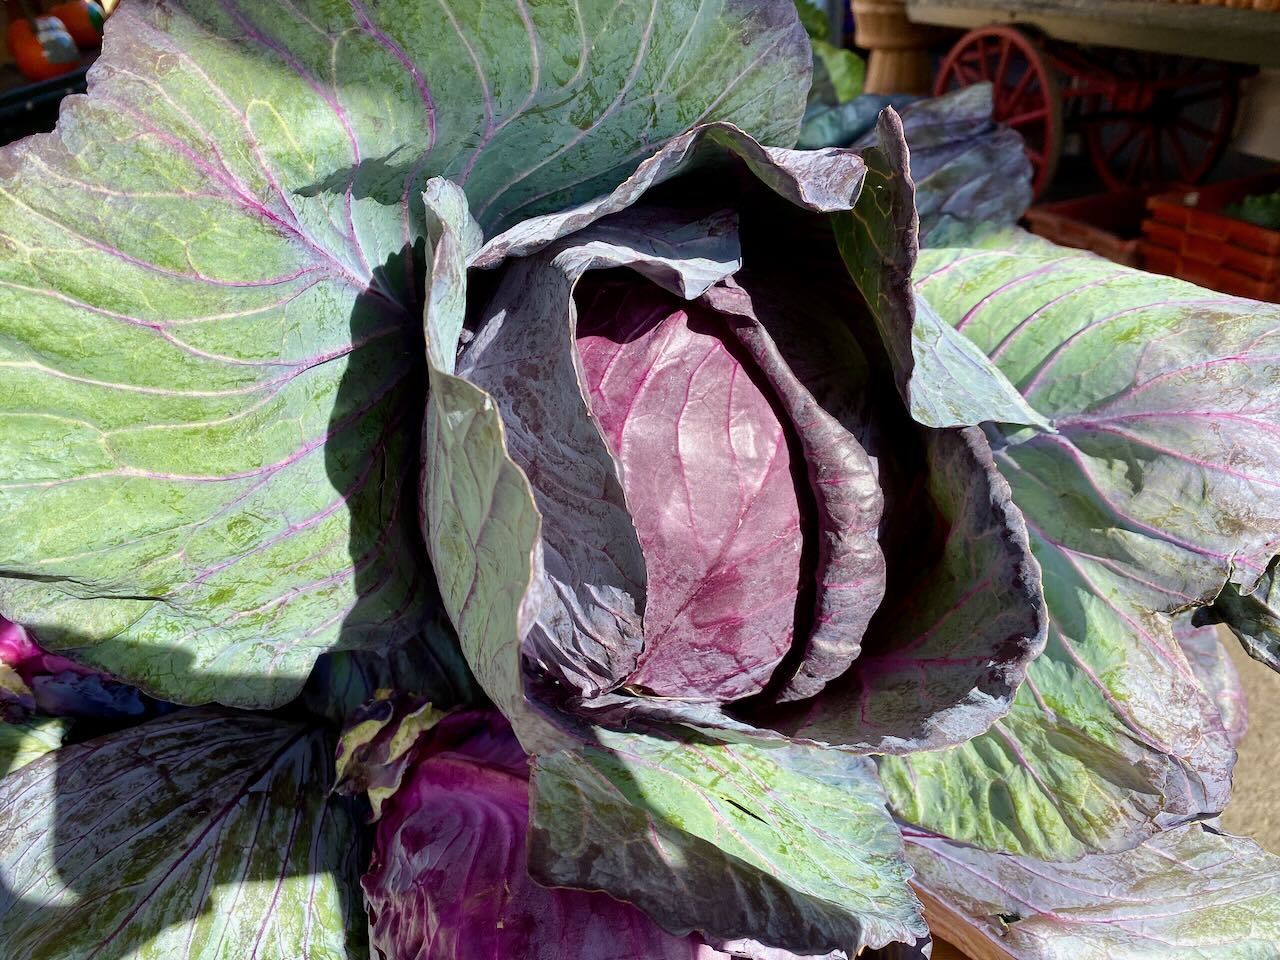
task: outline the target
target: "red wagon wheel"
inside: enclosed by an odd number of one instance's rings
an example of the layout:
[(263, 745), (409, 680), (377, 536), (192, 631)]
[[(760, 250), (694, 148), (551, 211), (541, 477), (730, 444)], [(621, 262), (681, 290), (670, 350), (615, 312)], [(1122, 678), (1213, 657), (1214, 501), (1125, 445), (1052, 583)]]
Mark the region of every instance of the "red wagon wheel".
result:
[(1153, 54), (1128, 53), (1117, 57), (1109, 68), (1117, 80), (1113, 93), (1091, 96), (1086, 104), (1087, 144), (1092, 164), (1103, 181), (1113, 191), (1177, 182), (1198, 183), (1208, 175), (1230, 140), (1239, 96), (1239, 78), (1221, 65)]
[(1043, 51), (1033, 39), (1017, 28), (1006, 26), (988, 26), (973, 30), (959, 40), (942, 61), (934, 88), (934, 95), (982, 82), (990, 82), (993, 87), (993, 117), (1021, 133), (1026, 145), (1027, 155), (1033, 167), (1033, 191), (1038, 197), (1051, 181), (1061, 153), (1063, 137), (1062, 103), (1056, 76)]

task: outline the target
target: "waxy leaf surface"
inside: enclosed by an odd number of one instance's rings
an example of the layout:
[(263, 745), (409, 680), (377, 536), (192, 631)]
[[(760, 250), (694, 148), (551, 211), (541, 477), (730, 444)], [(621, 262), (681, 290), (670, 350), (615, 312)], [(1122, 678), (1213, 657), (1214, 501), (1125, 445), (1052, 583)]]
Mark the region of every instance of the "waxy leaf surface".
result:
[(1091, 855), (1073, 863), (1046, 863), (1028, 858), (996, 855), (934, 838), (907, 833), (907, 854), (916, 870), (914, 882), (927, 906), (946, 918), (935, 924), (936, 933), (963, 943), (953, 932), (958, 924), (987, 951), (1016, 960), (1170, 960), (1175, 957), (1199, 960), (1270, 960), (1280, 939), (1280, 859), (1246, 838), (1220, 834), (1193, 823), (1158, 835), (1136, 849), (1112, 855)]
[(479, 228), (468, 212), (465, 195), (454, 183), (436, 178), (424, 194), (430, 220), (432, 244), (430, 286), (425, 321), (430, 386), (422, 441), (424, 452), (420, 515), (430, 557), (437, 572), (443, 606), (457, 632), (461, 648), (479, 684), (511, 723), (525, 749), (532, 751), (555, 743), (555, 736), (525, 698), (524, 639), (532, 629), (542, 595), (541, 520), (527, 476), (507, 453), (503, 423), (493, 397), (453, 372), (466, 309), (467, 261), (479, 246)]
[(922, 253), (916, 286), (935, 308), (985, 350), (1058, 432), (1003, 437), (995, 458), (1022, 510), (1042, 572), (1051, 625), (1047, 651), (1032, 666), (1011, 712), (992, 732), (952, 752), (888, 760), (881, 772), (898, 815), (940, 834), (992, 849), (1058, 860), (1128, 848), (1161, 826), (1216, 813), (1225, 805), (1234, 754), (1218, 707), (1204, 691), (1174, 639), (1166, 613), (1210, 602), (1229, 580), (1250, 589), (1264, 573), (1280, 534), (1280, 450), (1273, 442), (1279, 417), (1278, 308), (1217, 294), (1023, 238), (1017, 232), (986, 236), (983, 249), (941, 249)]
[(887, 109), (877, 123), (875, 145), (862, 149), (868, 170), (863, 192), (852, 212), (835, 218), (836, 238), (846, 265), (871, 310), (872, 320), (889, 358), (900, 393), (916, 421), (930, 427), (952, 427), (997, 422), (1048, 427), (1042, 416), (1030, 407), (997, 366), (961, 337), (913, 294), (911, 277), (919, 250), (919, 219), (915, 204), (915, 189), (909, 168), (909, 151), (901, 120)]
[(422, 412), (421, 255), (426, 219), (420, 196), (428, 177), (447, 176), (465, 187), (479, 223), (489, 230), (608, 191), (665, 141), (698, 122), (730, 118), (770, 143), (794, 140), (810, 71), (807, 41), (788, 0), (659, 0), (642, 5), (595, 0), (453, 4), (408, 0), (271, 3), (134, 0), (113, 17), (86, 96), (66, 100), (57, 133), (17, 143), (0, 154), (1, 337), (0, 458), (0, 612), (38, 629), (41, 640), (170, 700), (274, 707), (296, 695), (319, 652), (368, 647), (419, 631), (430, 594), (411, 497)]
[(1216, 702), (1223, 718), (1223, 724), (1233, 746), (1238, 746), (1248, 727), (1247, 696), (1237, 669), (1224, 643), (1223, 636), (1216, 626), (1195, 626), (1190, 615), (1182, 615), (1174, 620), (1173, 629), (1174, 635), (1192, 670), (1203, 688)]
[(618, 460), (649, 570), (643, 657), (628, 682), (656, 695), (702, 697), (723, 702), (760, 692), (792, 643), (803, 536), (787, 430), (766, 393), (730, 347), (736, 342), (724, 318), (702, 305), (686, 306), (653, 286), (617, 283), (583, 290), (578, 346), (594, 415)]
[(927, 932), (907, 885), (900, 838), (884, 807), (884, 798), (869, 760), (811, 747), (677, 742), (647, 735), (597, 731), (597, 743), (537, 757), (533, 766), (530, 869), (541, 882), (607, 892), (639, 905), (675, 934), (696, 930), (718, 940), (748, 939), (807, 955), (842, 949), (851, 957), (864, 946), (923, 939)]
[(706, 946), (699, 937), (670, 935), (637, 908), (598, 892), (540, 886), (529, 876), (525, 839), (529, 829), (529, 789), (527, 759), (502, 717), (465, 714), (449, 717), (414, 749), (416, 760), (403, 783), (386, 805), (377, 829), (373, 861), (362, 883), (371, 918), (372, 945), (384, 960), (727, 960), (729, 955)]
[(42, 717), (22, 721), (18, 723), (0, 722), (0, 778), (46, 754), (59, 748), (70, 725), (69, 721), (59, 718)]

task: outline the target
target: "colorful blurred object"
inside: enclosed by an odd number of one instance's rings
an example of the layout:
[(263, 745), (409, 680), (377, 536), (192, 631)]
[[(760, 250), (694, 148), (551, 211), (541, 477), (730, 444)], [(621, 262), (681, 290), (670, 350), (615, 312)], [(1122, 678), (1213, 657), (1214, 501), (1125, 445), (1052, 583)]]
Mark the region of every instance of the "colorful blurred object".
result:
[(73, 0), (73, 2), (60, 3), (50, 9), (49, 14), (61, 21), (80, 49), (96, 49), (101, 43), (106, 15), (102, 7), (93, 0)]
[(169, 705), (154, 700), (130, 685), (61, 656), (44, 651), (22, 626), (0, 618), (0, 721), (12, 723), (23, 722), (36, 712), (51, 716), (113, 718), (140, 717), (168, 711)]
[(51, 16), (38, 16), (14, 15), (14, 6), (9, 4), (10, 20), (7, 32), (8, 48), (19, 70), (24, 76), (33, 81), (48, 80), (74, 70), (80, 65), (80, 54), (76, 42), (60, 20)]

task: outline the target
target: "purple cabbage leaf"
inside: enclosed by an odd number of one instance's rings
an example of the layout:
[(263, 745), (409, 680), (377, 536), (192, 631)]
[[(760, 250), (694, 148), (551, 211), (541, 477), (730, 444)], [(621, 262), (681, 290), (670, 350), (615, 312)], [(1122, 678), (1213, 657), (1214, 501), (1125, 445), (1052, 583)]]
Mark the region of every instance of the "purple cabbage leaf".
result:
[(660, 5), (575, 1), (447, 5), (406, 0), (274, 3), (131, 0), (111, 19), (85, 95), (66, 99), (57, 131), (11, 145), (0, 152), (0, 236), (8, 253), (0, 270), (4, 391), (0, 395), (0, 613), (33, 628), (46, 645), (173, 701), (275, 707), (297, 695), (317, 656), (330, 649), (374, 648), (419, 634), (435, 603), (413, 507), (424, 380), (421, 359), (423, 183), (439, 175), (463, 184), (479, 222), (490, 232), (610, 190), (665, 141), (696, 123), (731, 119), (767, 142), (794, 142), (809, 79), (809, 48), (789, 0), (670, 0)]
[(937, 834), (988, 849), (1063, 861), (1091, 852), (1122, 852), (1160, 828), (1218, 814), (1228, 798), (1235, 734), (1175, 640), (1168, 615), (1239, 593), (1265, 595), (1268, 565), (1280, 539), (1279, 463), (1274, 452), (1276, 309), (1125, 268), (1013, 232), (985, 231), (974, 248), (925, 250), (916, 269), (916, 289), (989, 355), (1058, 432), (1008, 432), (997, 438), (995, 457), (1025, 518), (1042, 574), (1050, 618), (1049, 646), (1032, 665), (1010, 713), (988, 733), (950, 752), (886, 758), (880, 770), (896, 814)]

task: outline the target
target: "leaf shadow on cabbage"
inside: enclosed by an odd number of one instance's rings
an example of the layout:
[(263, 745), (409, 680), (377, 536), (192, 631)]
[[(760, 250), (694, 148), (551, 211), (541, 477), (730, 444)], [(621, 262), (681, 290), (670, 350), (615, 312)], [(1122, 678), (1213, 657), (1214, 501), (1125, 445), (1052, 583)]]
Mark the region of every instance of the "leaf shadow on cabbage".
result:
[(4, 955), (32, 960), (73, 956), (118, 960), (140, 956), (147, 947), (193, 958), (215, 956), (221, 937), (270, 943), (264, 955), (355, 959), (366, 955), (357, 879), (362, 857), (354, 806), (329, 794), (333, 738), (318, 723), (294, 716), (238, 713), (221, 708), (197, 708), (178, 712), (97, 740), (68, 746), (33, 761), (5, 777), (6, 803), (0, 806), (0, 941)]
[[(366, 611), (384, 611), (385, 570), (373, 561), (395, 536), (412, 556), (425, 585), (419, 632), (375, 650), (336, 650), (321, 655), (300, 697), (271, 714), (196, 707), (136, 725), (99, 723), (93, 730), (73, 727), (62, 749), (11, 771), (20, 743), (0, 742), (0, 824), (0, 943), (22, 950), (23, 960), (81, 955), (107, 960), (133, 958), (146, 937), (177, 937), (190, 927), (197, 943), (222, 921), (228, 940), (267, 933), (288, 937), (291, 925), (314, 931), (289, 955), (355, 959), (368, 955), (359, 880), (366, 852), (359, 836), (359, 805), (330, 795), (334, 727), (378, 688), (394, 685), (448, 707), (482, 698), (438, 606), (435, 583), (413, 506), (426, 386), (423, 339), (420, 292), (418, 303), (407, 308), (397, 338), (404, 365), (401, 411), (383, 437), (399, 456), (354, 458), (337, 443), (325, 448), (325, 467), (335, 489), (357, 491), (370, 482), (377, 493), (352, 500), (349, 546), (357, 597), (339, 632), (361, 636), (378, 626)], [(352, 363), (341, 377), (329, 430), (348, 429), (370, 394), (369, 368)], [(238, 916), (252, 911), (258, 889), (293, 889), (305, 881), (311, 892), (303, 904), (263, 907), (260, 930), (237, 929)], [(359, 344), (386, 330), (381, 298), (359, 297), (350, 313), (350, 342)], [(263, 675), (210, 675), (205, 676), (249, 701), (271, 702), (277, 682)], [(201, 731), (177, 761), (165, 754), (159, 739), (172, 729)], [(26, 886), (43, 882), (70, 905), (33, 905)], [(178, 672), (194, 669), (191, 650), (176, 646), (162, 653)], [(408, 256), (421, 263), (421, 250), (394, 253), (381, 269), (399, 271)], [(241, 842), (253, 856), (239, 857), (220, 852), (225, 842)], [(155, 901), (129, 898), (153, 882), (162, 888)], [(33, 862), (20, 841), (55, 858)], [(389, 474), (388, 463), (400, 463), (400, 476)], [(153, 744), (162, 758), (145, 759)], [(177, 731), (172, 747), (184, 745)]]

